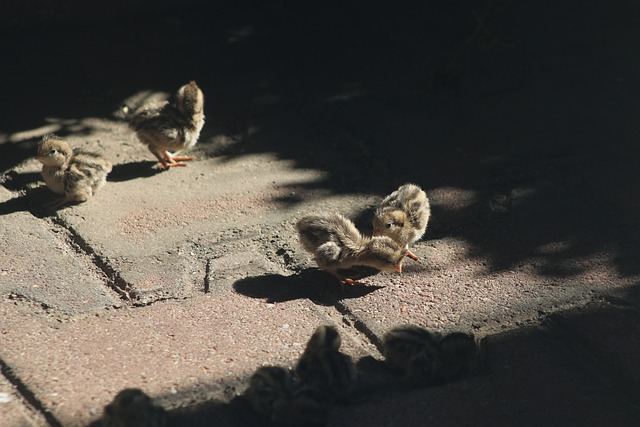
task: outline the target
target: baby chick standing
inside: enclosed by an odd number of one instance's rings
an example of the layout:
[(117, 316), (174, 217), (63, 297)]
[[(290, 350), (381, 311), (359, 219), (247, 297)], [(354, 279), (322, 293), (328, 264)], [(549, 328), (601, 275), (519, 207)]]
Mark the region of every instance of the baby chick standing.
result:
[(335, 400), (344, 400), (349, 396), (355, 387), (356, 375), (355, 368), (351, 357), (339, 351), (341, 340), (340, 335), (334, 326), (319, 326), (310, 339), (294, 370), (297, 379), (306, 385), (317, 389), (325, 393)]
[(154, 154), (159, 161), (158, 167), (166, 169), (176, 166), (186, 166), (185, 161), (192, 160), (192, 156), (176, 156), (172, 153), (190, 149), (196, 144), (204, 124), (204, 94), (193, 80), (182, 87), (167, 101), (159, 102), (151, 102), (143, 105), (135, 111), (129, 124), (130, 128), (135, 131), (140, 141), (148, 146), (149, 150)]
[(346, 278), (337, 273), (338, 269), (346, 269), (356, 265), (372, 267), (384, 271), (402, 271), (402, 262), (407, 253), (407, 249), (398, 244), (390, 238), (385, 236), (370, 237), (362, 235), (350, 220), (339, 214), (330, 214), (326, 215), (310, 215), (302, 218), (295, 224), (300, 240), (305, 250), (311, 253), (319, 267), (338, 278), (342, 284), (361, 284), (352, 279)]
[(388, 236), (408, 249), (407, 255), (414, 260), (420, 259), (414, 254), (408, 250), (409, 245), (420, 239), (425, 233), (430, 216), (430, 205), (426, 194), (419, 186), (412, 184), (404, 184), (382, 200), (375, 213), (373, 221), (373, 234)]
[(74, 203), (85, 202), (95, 194), (98, 189), (105, 185), (107, 175), (111, 172), (112, 166), (110, 162), (97, 154), (77, 149), (72, 150), (68, 143), (64, 139), (52, 134), (44, 136), (38, 147), (37, 158), (43, 165), (42, 176), (48, 188), (55, 193), (65, 196), (46, 206), (50, 209), (55, 209), (67, 203)]

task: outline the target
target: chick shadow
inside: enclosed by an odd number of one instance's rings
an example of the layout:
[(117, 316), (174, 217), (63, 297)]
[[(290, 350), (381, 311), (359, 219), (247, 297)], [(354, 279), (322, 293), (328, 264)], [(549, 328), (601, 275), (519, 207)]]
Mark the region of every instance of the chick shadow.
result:
[(0, 203), (0, 216), (8, 215), (14, 213), (24, 211), (29, 211), (29, 207), (31, 199), (28, 195), (21, 195)]
[[(306, 269), (295, 275), (287, 276), (276, 274), (270, 274), (254, 277), (250, 277), (236, 281), (233, 285), (234, 290), (241, 294), (252, 298), (263, 299), (270, 303), (285, 302), (300, 299), (308, 299), (317, 305), (330, 306), (335, 305), (339, 300), (358, 298), (367, 295), (383, 287), (370, 285), (345, 285), (342, 290), (336, 278), (319, 269)], [(358, 280), (376, 273), (379, 271), (359, 270), (350, 270), (349, 273), (354, 273), (350, 277)]]
[(152, 177), (167, 170), (154, 167), (157, 162), (144, 160), (146, 161), (140, 161), (113, 165), (113, 167), (107, 178), (108, 182), (122, 182), (134, 179)]

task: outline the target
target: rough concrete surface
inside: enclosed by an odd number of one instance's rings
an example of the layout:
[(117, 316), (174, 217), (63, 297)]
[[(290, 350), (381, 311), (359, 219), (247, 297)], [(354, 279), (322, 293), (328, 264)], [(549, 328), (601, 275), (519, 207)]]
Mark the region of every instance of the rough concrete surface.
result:
[[(639, 319), (640, 315), (640, 219), (638, 130), (640, 77), (637, 24), (640, 9), (635, 2), (567, 3), (474, 0), (405, 6), (386, 2), (192, 1), (187, 3), (138, 1), (127, 8), (112, 2), (102, 11), (78, 11), (41, 2), (6, 10), (0, 45), (5, 84), (0, 118), (0, 426), (99, 426), (103, 408), (124, 387), (140, 387), (168, 411), (168, 426), (269, 426), (239, 397), (254, 369), (264, 365), (293, 366), (316, 326), (332, 323), (341, 331), (344, 351), (355, 359), (360, 377), (353, 398), (332, 408), (328, 426), (640, 425)], [(425, 236), (410, 247), (421, 259), (404, 261), (402, 274), (355, 269), (365, 286), (340, 287), (333, 277), (319, 270), (299, 243), (293, 224), (310, 212), (339, 212), (351, 218), (363, 233), (370, 233), (373, 210), (383, 197), (405, 182), (417, 183), (428, 193), (433, 213)], [(380, 345), (387, 330), (406, 322), (444, 333), (458, 331), (475, 334), (482, 360), (473, 372), (444, 385), (409, 390), (383, 362)], [(133, 108), (150, 99), (164, 99), (192, 78), (204, 91), (206, 122), (189, 166), (165, 171), (154, 168), (155, 158), (127, 127), (120, 105)], [(43, 187), (34, 151), (42, 136), (53, 131), (73, 145), (102, 153), (114, 163), (106, 185), (89, 202), (46, 213), (39, 207), (51, 196)]]

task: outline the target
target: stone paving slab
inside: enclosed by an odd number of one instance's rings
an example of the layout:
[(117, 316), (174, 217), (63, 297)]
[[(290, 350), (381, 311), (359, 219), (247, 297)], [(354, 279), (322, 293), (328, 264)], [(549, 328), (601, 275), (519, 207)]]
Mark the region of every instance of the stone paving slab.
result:
[[(619, 306), (602, 303), (595, 303), (581, 308), (563, 312), (553, 315), (549, 320), (551, 324), (560, 328), (564, 333), (573, 336), (575, 351), (587, 354), (604, 365), (603, 370), (608, 375), (622, 381), (630, 390), (640, 386), (640, 366), (637, 362), (636, 357), (640, 352), (640, 333), (635, 326), (640, 322), (640, 314), (636, 308), (627, 305)], [(640, 404), (640, 396), (635, 396), (636, 403)]]
[(591, 373), (593, 366), (586, 367), (572, 359), (564, 350), (564, 343), (555, 341), (551, 336), (536, 328), (525, 328), (489, 337), (483, 341), (483, 345), (488, 356), (487, 372), (442, 386), (417, 390), (395, 391), (377, 396), (360, 405), (335, 408), (331, 416), (329, 426), (396, 426), (401, 425), (412, 426), (435, 425), (458, 426), (482, 426), (515, 425), (533, 426), (548, 425), (564, 426), (577, 425), (608, 425), (631, 426), (636, 425), (640, 419), (640, 411), (626, 401), (621, 401), (619, 391), (614, 390)]
[(445, 238), (418, 243), (414, 246), (416, 254), (421, 257), (420, 261), (405, 260), (402, 275), (385, 273), (366, 278), (367, 285), (381, 287), (361, 298), (345, 300), (341, 304), (374, 334), (379, 339), (391, 326), (402, 323), (413, 323), (437, 330), (463, 330), (483, 335), (537, 322), (548, 313), (590, 301), (594, 296), (594, 292), (604, 286), (628, 286), (634, 281), (619, 279), (614, 269), (607, 267), (606, 262), (594, 263), (581, 274), (562, 279), (538, 275), (533, 264), (524, 264), (505, 270), (493, 270), (489, 267), (491, 259), (479, 257), (469, 258), (469, 245), (455, 238)]
[[(141, 387), (167, 407), (212, 399), (224, 400), (243, 388), (247, 377), (257, 367), (266, 364), (293, 365), (314, 329), (321, 324), (336, 324), (331, 309), (320, 309), (306, 300), (300, 300), (276, 304), (248, 298), (223, 288), (206, 295), (180, 302), (159, 302), (147, 307), (118, 309), (86, 316), (62, 323), (47, 322), (34, 306), (4, 299), (0, 303), (0, 314), (4, 320), (0, 326), (0, 357), (63, 426), (83, 425), (95, 418), (119, 390), (125, 387)], [(343, 329), (344, 350), (357, 358), (375, 353), (375, 348), (358, 336)]]
[(47, 423), (43, 415), (38, 412), (24, 400), (24, 398), (6, 378), (0, 373), (0, 420), (4, 426), (28, 427), (45, 426)]
[[(55, 226), (24, 211), (17, 211), (0, 217), (0, 279), (0, 295), (5, 296), (10, 295), (15, 298), (25, 298), (42, 304), (46, 307), (69, 314), (86, 312), (121, 305), (120, 301), (116, 294), (110, 289), (101, 271), (95, 267), (87, 257), (80, 256), (70, 242), (69, 236), (65, 229)], [(0, 186), (0, 203), (5, 203), (19, 196)]]

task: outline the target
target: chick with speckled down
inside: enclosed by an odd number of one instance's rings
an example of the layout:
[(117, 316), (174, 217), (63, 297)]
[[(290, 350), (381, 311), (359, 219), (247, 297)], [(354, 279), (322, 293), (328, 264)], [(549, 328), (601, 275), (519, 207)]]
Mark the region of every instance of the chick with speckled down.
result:
[(193, 156), (176, 156), (175, 154), (189, 149), (197, 144), (204, 122), (204, 94), (195, 82), (191, 82), (179, 88), (177, 92), (167, 101), (145, 103), (134, 112), (128, 126), (134, 130), (139, 140), (144, 143), (159, 161), (158, 167), (166, 169), (177, 166), (186, 166), (186, 161), (193, 160)]
[(332, 400), (344, 401), (354, 390), (356, 381), (356, 371), (351, 357), (339, 351), (341, 339), (335, 327), (323, 325), (317, 328), (307, 344), (294, 369), (295, 376), (301, 383), (319, 390), (330, 396)]
[(457, 378), (461, 375), (474, 369), (477, 361), (477, 348), (474, 336), (459, 332), (455, 332), (443, 336), (414, 325), (400, 325), (387, 332), (383, 338), (383, 354), (385, 358), (385, 362), (389, 367), (403, 375), (403, 380), (407, 385), (417, 387), (446, 383)]
[(256, 413), (268, 419), (272, 417), (275, 405), (284, 405), (284, 402), (288, 402), (293, 388), (293, 380), (289, 371), (279, 366), (264, 366), (257, 369), (251, 377), (249, 381), (249, 386), (246, 390), (243, 395)]
[(48, 188), (53, 192), (62, 196), (44, 207), (51, 209), (56, 209), (68, 203), (79, 203), (88, 201), (99, 189), (105, 185), (107, 176), (113, 170), (110, 162), (98, 154), (82, 150), (77, 148), (72, 150), (67, 141), (53, 134), (44, 136), (38, 147), (37, 158), (43, 165), (41, 174)]
[(408, 249), (407, 256), (415, 260), (420, 259), (409, 250), (409, 246), (421, 238), (425, 233), (431, 213), (428, 199), (425, 192), (418, 186), (414, 184), (404, 184), (382, 200), (375, 212), (373, 223), (373, 234), (388, 236)]
[(338, 274), (338, 269), (347, 269), (354, 266), (368, 266), (383, 271), (402, 272), (402, 263), (408, 250), (390, 238), (385, 236), (370, 237), (362, 235), (350, 220), (339, 214), (306, 215), (295, 224), (301, 242), (305, 250), (313, 255), (313, 258), (319, 267), (339, 279), (341, 284), (362, 284), (354, 280)]

